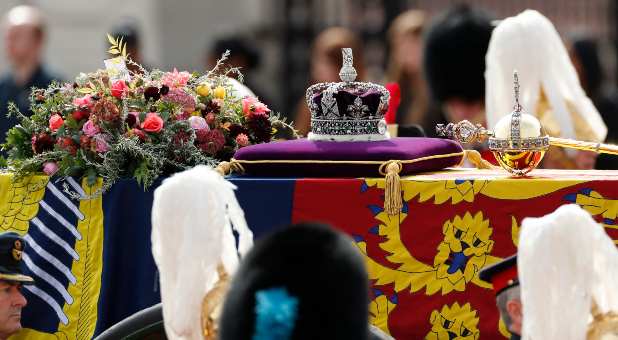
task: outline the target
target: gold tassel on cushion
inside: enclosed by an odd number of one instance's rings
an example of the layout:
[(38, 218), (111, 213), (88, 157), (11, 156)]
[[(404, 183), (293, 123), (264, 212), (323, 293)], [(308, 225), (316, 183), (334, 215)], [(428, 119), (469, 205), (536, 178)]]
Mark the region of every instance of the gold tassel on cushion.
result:
[(221, 174), (223, 176), (225, 176), (231, 173), (231, 166), (229, 162), (223, 161), (217, 165), (217, 166), (215, 170)]
[[(478, 169), (498, 169), (499, 167), (492, 164), (486, 160), (482, 158), (481, 154), (478, 151), (474, 150), (465, 150), (465, 158), (471, 163)], [(462, 161), (463, 163), (463, 159), (462, 157)]]
[(215, 169), (218, 172), (223, 176), (225, 176), (229, 175), (233, 172), (240, 174), (244, 174), (245, 170), (243, 166), (239, 162), (234, 159), (231, 159), (230, 162), (223, 161), (219, 163)]
[[(402, 163), (399, 161), (390, 161), (380, 166), (380, 172), (385, 174), (385, 193), (384, 208), (387, 214), (392, 215), (398, 215), (403, 206), (402, 199), (400, 176), (399, 175), (402, 169)], [(384, 167), (386, 171), (382, 171)]]

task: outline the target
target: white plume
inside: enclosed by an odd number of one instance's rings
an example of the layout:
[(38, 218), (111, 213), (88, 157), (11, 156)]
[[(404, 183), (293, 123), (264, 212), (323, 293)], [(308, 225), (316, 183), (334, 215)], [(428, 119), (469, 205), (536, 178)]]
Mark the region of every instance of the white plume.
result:
[(594, 141), (603, 141), (607, 133), (607, 128), (597, 110), (580, 85), (578, 76), (565, 47), (555, 27), (545, 16), (534, 10), (527, 10), (518, 15), (502, 20), (492, 33), (486, 57), (486, 69), (485, 73), (486, 87), (485, 105), (488, 128), (492, 129), (502, 117), (511, 113), (514, 105), (513, 72), (518, 70), (520, 86), (520, 102), (526, 112), (535, 115), (542, 87), (552, 110), (553, 117), (559, 126), (561, 135), (555, 137), (576, 138), (574, 122), (567, 103), (571, 103), (580, 119), (594, 135)]
[(521, 288), (523, 311), (523, 339), (566, 339), (581, 340), (586, 338), (588, 324), (591, 319), (591, 304), (594, 299), (601, 313), (611, 311), (618, 312), (618, 250), (601, 225), (597, 224), (588, 213), (575, 204), (562, 206), (552, 213), (541, 218), (527, 218), (523, 220), (518, 252), (518, 272)]
[[(236, 187), (211, 168), (204, 166), (198, 166), (193, 169), (176, 174), (166, 180), (155, 190), (152, 211), (152, 252), (160, 274), (161, 295), (166, 333), (169, 339), (195, 340), (204, 338), (200, 321), (202, 299), (218, 280), (217, 265), (221, 262), (229, 275), (234, 272), (239, 262), (239, 254), (243, 255), (251, 248), (253, 241), (252, 232), (248, 229), (243, 212), (236, 199), (233, 191)], [(232, 228), (239, 234), (239, 246), (237, 251)]]

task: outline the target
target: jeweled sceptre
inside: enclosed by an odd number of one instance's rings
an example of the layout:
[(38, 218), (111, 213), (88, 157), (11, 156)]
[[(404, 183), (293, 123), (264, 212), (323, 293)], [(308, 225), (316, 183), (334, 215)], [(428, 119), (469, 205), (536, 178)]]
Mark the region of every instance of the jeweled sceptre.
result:
[(618, 155), (618, 146), (609, 144), (581, 141), (570, 139), (551, 137), (545, 134), (539, 121), (536, 117), (524, 112), (519, 100), (519, 83), (517, 71), (514, 71), (514, 94), (515, 102), (513, 112), (499, 120), (493, 131), (486, 129), (479, 124), (474, 124), (466, 120), (456, 123), (450, 123), (446, 125), (438, 124), (436, 130), (439, 135), (457, 140), (462, 143), (483, 142), (488, 141), (488, 146), (502, 168), (517, 176), (523, 176), (538, 166), (550, 145), (573, 149)]

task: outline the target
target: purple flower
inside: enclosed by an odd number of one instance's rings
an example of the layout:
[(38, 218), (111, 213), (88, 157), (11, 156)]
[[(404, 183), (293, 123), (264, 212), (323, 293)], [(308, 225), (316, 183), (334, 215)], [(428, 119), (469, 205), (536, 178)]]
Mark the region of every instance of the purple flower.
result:
[(202, 130), (204, 129), (209, 130), (209, 127), (206, 121), (203, 117), (197, 116), (192, 116), (188, 118), (188, 120), (191, 126), (194, 130)]
[(184, 111), (190, 113), (195, 111), (195, 107), (196, 103), (194, 97), (180, 88), (170, 88), (169, 93), (163, 96), (163, 101), (168, 102), (175, 103), (183, 107)]
[(99, 133), (100, 132), (100, 128), (96, 125), (94, 123), (92, 120), (89, 120), (83, 125), (82, 130), (86, 136), (92, 137)]
[(106, 140), (105, 136), (102, 134), (98, 134), (93, 137), (94, 138), (95, 146), (95, 151), (99, 153), (105, 153), (110, 150), (109, 149), (109, 145)]

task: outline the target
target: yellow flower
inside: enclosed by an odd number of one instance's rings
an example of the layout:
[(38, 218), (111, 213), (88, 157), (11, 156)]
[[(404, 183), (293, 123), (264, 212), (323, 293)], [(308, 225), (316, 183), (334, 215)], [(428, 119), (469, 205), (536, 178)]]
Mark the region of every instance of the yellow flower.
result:
[(200, 111), (193, 111), (191, 114), (191, 116), (201, 116), (201, 115)]
[(198, 95), (206, 97), (207, 96), (210, 94), (211, 88), (209, 84), (207, 83), (201, 83), (196, 89), (196, 91)]
[(219, 99), (224, 99), (226, 95), (226, 91), (224, 87), (220, 86), (216, 87), (213, 92), (215, 97)]

